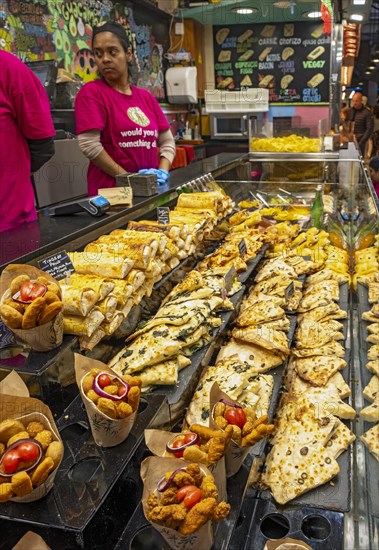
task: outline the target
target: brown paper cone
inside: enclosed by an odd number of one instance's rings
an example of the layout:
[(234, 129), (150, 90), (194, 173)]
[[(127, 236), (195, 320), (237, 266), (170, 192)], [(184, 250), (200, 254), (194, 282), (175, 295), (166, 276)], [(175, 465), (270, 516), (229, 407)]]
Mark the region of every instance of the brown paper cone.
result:
[[(49, 408), (44, 403), (37, 399), (28, 397), (21, 397), (14, 395), (7, 395), (1, 394), (0, 399), (0, 422), (6, 419), (18, 419), (26, 425), (30, 422), (35, 421), (41, 422), (48, 429), (53, 433), (53, 440), (62, 442), (51, 412)], [(10, 500), (21, 503), (31, 502), (40, 499), (46, 495), (52, 488), (55, 476), (59, 467), (59, 464), (49, 475), (45, 483), (36, 488), (29, 494), (22, 497), (15, 497)]]
[[(186, 536), (182, 535), (175, 530), (150, 522), (153, 526), (161, 535), (166, 541), (172, 550), (210, 550), (213, 544), (213, 526), (211, 521), (209, 521), (193, 534)], [(142, 503), (145, 516), (147, 519), (147, 500), (150, 494), (156, 491), (157, 484), (166, 472), (185, 467), (189, 464), (181, 459), (173, 458), (148, 457), (141, 463), (141, 475), (144, 485)], [(205, 475), (210, 475), (209, 470), (201, 465), (201, 469)]]
[(22, 379), (17, 373), (16, 371), (11, 371), (0, 383), (0, 394), (16, 395), (20, 397), (29, 397), (29, 391), (25, 383)]
[[(55, 348), (62, 344), (63, 336), (63, 313), (59, 313), (54, 319), (44, 325), (38, 326), (28, 330), (16, 329), (10, 329), (19, 339), (27, 343), (34, 351), (47, 351)], [(47, 273), (33, 266), (21, 264), (11, 264), (2, 271), (0, 279), (0, 289), (1, 303), (12, 295), (9, 288), (13, 279), (20, 275), (28, 275), (31, 280), (36, 280), (38, 277), (43, 276), (52, 283), (59, 284), (56, 280)]]
[[(226, 476), (227, 478), (231, 477), (237, 473), (242, 465), (251, 447), (243, 447), (237, 444), (235, 441), (231, 440), (225, 454), (225, 460)], [(209, 420), (209, 426), (214, 429), (220, 429), (213, 420), (213, 411), (216, 404), (220, 399), (224, 399), (236, 404), (228, 395), (221, 391), (216, 381), (212, 386), (210, 393), (210, 410), (211, 412)]]
[[(156, 456), (161, 457), (171, 458), (174, 456), (166, 451), (166, 445), (171, 439), (180, 434), (176, 433), (153, 429), (147, 429), (144, 431), (146, 447)], [(219, 491), (219, 500), (226, 500), (227, 496), (226, 481), (226, 473), (224, 457), (216, 463), (211, 465), (207, 464), (205, 465), (212, 474)], [(181, 457), (179, 460), (185, 461)]]
[(137, 411), (128, 417), (124, 419), (115, 420), (102, 413), (91, 400), (87, 398), (83, 390), (82, 385), (83, 378), (90, 372), (92, 368), (96, 368), (108, 373), (112, 376), (116, 374), (106, 365), (99, 361), (85, 357), (79, 354), (75, 354), (75, 367), (76, 379), (82, 399), (86, 409), (92, 433), (93, 438), (96, 444), (103, 447), (113, 447), (123, 442), (128, 436), (133, 426), (137, 416)]
[(50, 548), (40, 536), (32, 531), (28, 531), (11, 550), (50, 550)]
[(313, 550), (308, 544), (303, 541), (290, 538), (286, 538), (280, 540), (272, 541), (268, 541), (265, 546), (263, 550)]

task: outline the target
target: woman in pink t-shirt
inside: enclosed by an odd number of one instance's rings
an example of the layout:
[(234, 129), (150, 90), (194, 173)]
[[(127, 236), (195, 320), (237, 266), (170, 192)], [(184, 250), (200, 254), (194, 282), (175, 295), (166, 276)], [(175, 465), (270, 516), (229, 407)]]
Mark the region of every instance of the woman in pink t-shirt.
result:
[(54, 155), (54, 145), (53, 138), (55, 132), (51, 116), (48, 97), (41, 83), (31, 70), (17, 57), (0, 49), (0, 204), (0, 231), (16, 228), (22, 223), (34, 221), (37, 217), (35, 206), (34, 192), (31, 181), (31, 173), (36, 171)]
[(379, 198), (379, 156), (378, 156), (371, 158), (369, 165), (369, 172), (373, 185), (374, 188)]
[(163, 184), (167, 181), (171, 164), (175, 155), (175, 143), (168, 123), (156, 99), (147, 91), (130, 85), (128, 66), (132, 58), (131, 48), (125, 30), (119, 23), (108, 22), (93, 29), (92, 45), (95, 61), (101, 78), (88, 83), (79, 91), (75, 105), (76, 129), (81, 150), (90, 160), (88, 172), (88, 192), (90, 196), (97, 194), (99, 188), (115, 187), (115, 176), (127, 172), (149, 172), (157, 175), (158, 183)]

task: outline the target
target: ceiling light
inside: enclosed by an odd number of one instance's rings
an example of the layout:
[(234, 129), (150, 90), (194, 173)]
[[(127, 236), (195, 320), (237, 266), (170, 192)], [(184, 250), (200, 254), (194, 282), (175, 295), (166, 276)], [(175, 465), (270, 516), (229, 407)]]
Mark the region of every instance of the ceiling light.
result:
[(376, 66), (374, 65), (370, 65), (369, 64), (368, 69), (373, 70), (377, 69), (376, 68)]
[(342, 100), (344, 101), (346, 98), (346, 94), (344, 91), (342, 94)]
[(352, 99), (355, 93), (355, 90), (352, 90), (349, 96), (349, 99)]
[(379, 56), (378, 56), (374, 58), (371, 60), (376, 63), (379, 63)]
[(363, 82), (359, 82), (358, 85), (359, 86), (363, 86), (364, 83)]
[(316, 19), (320, 18), (322, 14), (321, 13), (320, 11), (312, 11), (307, 13), (306, 16), (310, 18)]
[(367, 0), (353, 0), (353, 5), (365, 5), (366, 1)]
[(349, 19), (355, 21), (362, 21), (364, 17), (362, 16), (364, 15), (358, 14), (353, 14), (351, 15), (350, 15)]
[(257, 13), (255, 12), (259, 11), (255, 8), (233, 8), (232, 11), (241, 15), (248, 15), (253, 13)]
[(370, 73), (371, 75), (371, 71), (367, 70), (366, 69), (365, 74), (369, 75)]

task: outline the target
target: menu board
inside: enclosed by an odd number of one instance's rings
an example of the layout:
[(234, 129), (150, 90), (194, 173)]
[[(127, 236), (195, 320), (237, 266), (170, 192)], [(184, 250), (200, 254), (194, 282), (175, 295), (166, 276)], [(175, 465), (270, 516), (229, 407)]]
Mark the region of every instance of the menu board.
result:
[(294, 22), (290, 23), (214, 26), (214, 42), (215, 84), (217, 89), (236, 90), (248, 87), (260, 88), (269, 88), (269, 102), (286, 103), (324, 103), (329, 101), (330, 36), (323, 34), (323, 23)]

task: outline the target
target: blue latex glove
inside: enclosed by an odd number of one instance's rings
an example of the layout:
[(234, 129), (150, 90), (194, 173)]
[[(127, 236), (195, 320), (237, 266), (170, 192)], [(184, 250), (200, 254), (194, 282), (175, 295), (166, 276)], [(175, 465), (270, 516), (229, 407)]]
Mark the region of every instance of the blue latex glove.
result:
[(154, 169), (150, 168), (152, 169), (143, 169), (139, 170), (138, 174), (153, 174), (157, 176), (157, 181), (159, 185), (163, 185), (166, 184), (170, 176), (169, 172), (163, 169)]

